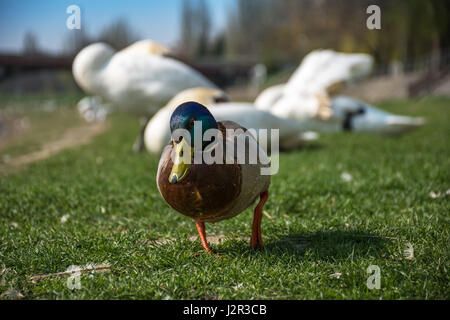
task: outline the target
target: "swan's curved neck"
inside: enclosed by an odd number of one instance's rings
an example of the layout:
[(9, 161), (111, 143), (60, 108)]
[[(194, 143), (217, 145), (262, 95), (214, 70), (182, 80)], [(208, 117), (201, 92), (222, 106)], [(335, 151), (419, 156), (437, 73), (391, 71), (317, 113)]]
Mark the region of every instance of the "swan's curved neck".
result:
[(114, 53), (114, 51), (107, 47), (95, 47), (93, 48), (89, 48), (84, 52), (83, 51), (75, 58), (73, 66), (73, 74), (78, 84), (86, 91), (93, 93), (98, 93), (101, 88), (101, 83), (100, 79), (101, 71), (105, 69)]

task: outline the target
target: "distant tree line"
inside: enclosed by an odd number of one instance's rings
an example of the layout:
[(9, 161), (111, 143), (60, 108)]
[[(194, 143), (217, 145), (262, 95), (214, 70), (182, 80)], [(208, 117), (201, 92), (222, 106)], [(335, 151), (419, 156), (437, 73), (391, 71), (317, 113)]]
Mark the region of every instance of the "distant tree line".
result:
[(225, 33), (223, 29), (219, 34), (214, 35), (211, 33), (213, 24), (211, 18), (211, 11), (205, 0), (184, 0), (182, 5), (181, 20), (180, 40), (176, 49), (179, 54), (189, 57), (198, 57), (203, 58), (209, 56), (223, 56), (225, 52)]
[[(211, 11), (206, 0), (183, 0), (180, 19), (180, 37), (176, 49), (177, 53), (192, 59), (211, 57), (237, 60), (248, 59), (262, 62), (272, 71), (288, 63), (298, 63), (304, 55), (312, 50), (320, 48), (330, 48), (345, 52), (364, 52), (373, 55), (378, 63), (387, 65), (393, 61), (405, 62), (417, 59), (433, 52), (437, 54), (450, 47), (450, 1), (446, 0), (235, 0), (229, 2), (225, 29), (214, 31)], [(108, 25), (95, 38), (85, 34), (86, 27), (69, 32), (63, 49), (66, 55), (73, 55), (90, 43), (98, 41), (107, 42), (118, 51), (139, 39), (125, 19), (119, 19)], [(366, 26), (367, 17), (366, 8), (373, 3), (381, 8), (381, 30), (369, 30)], [(42, 53), (36, 38), (32, 32), (28, 32), (24, 38), (24, 54), (35, 55)]]
[(125, 18), (119, 18), (103, 28), (97, 37), (92, 37), (88, 36), (85, 31), (86, 27), (79, 30), (72, 30), (66, 39), (65, 53), (70, 54), (74, 54), (78, 52), (87, 45), (94, 42), (103, 42), (107, 43), (117, 50), (121, 50), (139, 39), (138, 35), (133, 30)]
[[(180, 50), (185, 54), (192, 57), (201, 57), (206, 55), (223, 56), (230, 58), (242, 58), (246, 57), (262, 61), (270, 68), (288, 62), (297, 62), (310, 51), (319, 48), (330, 48), (345, 52), (364, 52), (372, 54), (378, 63), (387, 64), (393, 61), (404, 61), (413, 60), (433, 51), (437, 52), (450, 47), (450, 1), (444, 0), (236, 0), (227, 13), (227, 24), (224, 31), (212, 36), (210, 32), (211, 24), (210, 11), (204, 0), (184, 0), (182, 9)], [(366, 21), (369, 16), (366, 12), (367, 7), (374, 4), (381, 8), (381, 30), (369, 30), (366, 26)]]
[[(107, 43), (117, 50), (121, 50), (139, 39), (138, 35), (133, 30), (125, 19), (121, 18), (114, 21), (110, 24), (104, 27), (98, 36), (93, 37), (88, 35), (86, 32), (86, 26), (78, 30), (71, 30), (68, 34), (64, 41), (63, 50), (62, 54), (70, 56), (74, 55), (80, 51), (81, 49), (90, 44), (96, 42), (103, 42)], [(23, 41), (23, 54), (29, 56), (44, 54), (40, 48), (37, 38), (33, 32), (31, 30), (25, 34)]]

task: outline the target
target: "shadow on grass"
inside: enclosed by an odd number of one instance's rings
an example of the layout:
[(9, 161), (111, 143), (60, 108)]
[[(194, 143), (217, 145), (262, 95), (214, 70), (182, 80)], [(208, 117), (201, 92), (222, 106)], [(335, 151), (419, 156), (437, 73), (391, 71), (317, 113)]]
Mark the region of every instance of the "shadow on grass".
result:
[(280, 151), (284, 153), (294, 153), (300, 150), (304, 152), (309, 151), (315, 151), (320, 150), (326, 147), (326, 145), (321, 143), (308, 143), (298, 148), (290, 149), (284, 149), (280, 147)]
[[(381, 257), (387, 255), (387, 250), (386, 246), (394, 240), (392, 238), (388, 238), (375, 234), (354, 230), (338, 230), (334, 231), (318, 231), (311, 233), (293, 233), (279, 238), (279, 239), (265, 242), (265, 253), (272, 256), (277, 255), (290, 256), (294, 258), (303, 259), (339, 260), (362, 257)], [(227, 248), (221, 248), (219, 254), (225, 254), (232, 251), (243, 253), (249, 250), (248, 244), (244, 245), (243, 242), (233, 244)]]
[(266, 244), (266, 250), (271, 253), (275, 254), (281, 251), (285, 253), (289, 253), (296, 257), (305, 257), (306, 255), (325, 260), (330, 259), (346, 259), (350, 257), (355, 258), (359, 256), (374, 256), (379, 257), (387, 253), (386, 245), (393, 240), (378, 235), (356, 230), (337, 230), (335, 231), (319, 231), (311, 233), (299, 234), (290, 234), (279, 239)]

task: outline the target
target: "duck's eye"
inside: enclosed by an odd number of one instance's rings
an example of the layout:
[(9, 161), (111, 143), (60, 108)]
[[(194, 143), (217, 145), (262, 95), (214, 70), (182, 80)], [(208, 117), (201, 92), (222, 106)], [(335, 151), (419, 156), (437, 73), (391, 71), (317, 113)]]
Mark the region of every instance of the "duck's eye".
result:
[(183, 140), (183, 136), (182, 136), (178, 137), (178, 139), (174, 142), (179, 143)]
[(194, 120), (194, 118), (190, 118), (188, 126), (190, 127), (188, 128), (192, 128), (194, 125), (195, 118)]

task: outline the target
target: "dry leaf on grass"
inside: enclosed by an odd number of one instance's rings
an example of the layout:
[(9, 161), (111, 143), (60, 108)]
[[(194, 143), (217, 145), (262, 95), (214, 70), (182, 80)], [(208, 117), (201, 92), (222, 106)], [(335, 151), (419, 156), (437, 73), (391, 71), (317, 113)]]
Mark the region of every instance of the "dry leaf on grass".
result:
[(353, 178), (352, 175), (347, 172), (343, 172), (340, 177), (342, 181), (347, 182), (351, 182)]
[(68, 222), (66, 221), (68, 220), (70, 216), (69, 214), (66, 214), (62, 216), (60, 220), (61, 224), (62, 223)]
[(109, 271), (111, 265), (109, 264), (101, 264), (97, 265), (93, 264), (88, 264), (84, 266), (77, 266), (73, 265), (69, 267), (66, 271), (62, 272), (54, 273), (50, 274), (38, 275), (30, 277), (30, 281), (35, 281), (47, 278), (60, 276), (71, 275), (69, 274), (88, 272), (104, 272)]
[(414, 249), (411, 243), (408, 242), (406, 245), (407, 247), (404, 251), (404, 255), (406, 260), (413, 260), (414, 258)]
[(429, 194), (429, 196), (433, 199), (439, 198), (441, 194), (439, 193), (441, 192), (436, 193), (433, 191), (432, 190)]
[(232, 289), (237, 290), (243, 287), (243, 283), (238, 283), (238, 284), (232, 287), (234, 288)]
[(8, 289), (8, 290), (1, 294), (0, 297), (2, 298), (19, 299), (23, 299), (24, 297), (24, 295), (19, 291), (15, 289)]
[(270, 213), (268, 213), (268, 212), (264, 210), (263, 213), (267, 218), (272, 219), (274, 218), (268, 214)]

